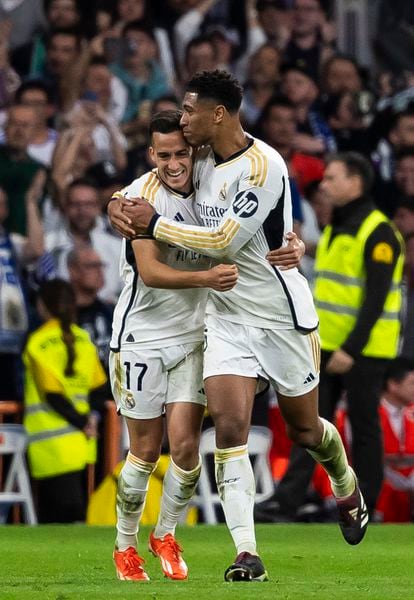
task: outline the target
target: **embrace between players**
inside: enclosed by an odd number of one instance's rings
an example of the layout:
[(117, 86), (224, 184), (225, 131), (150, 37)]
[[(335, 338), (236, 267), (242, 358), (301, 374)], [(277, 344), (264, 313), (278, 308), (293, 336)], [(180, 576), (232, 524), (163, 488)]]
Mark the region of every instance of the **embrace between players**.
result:
[[(225, 570), (225, 581), (266, 581), (269, 576), (257, 552), (253, 516), (255, 484), (247, 449), (247, 441), (258, 378), (266, 380), (275, 388), (290, 439), (307, 449), (327, 471), (338, 506), (341, 531), (349, 544), (360, 543), (369, 519), (355, 475), (348, 464), (340, 436), (332, 424), (318, 417), (319, 341), (317, 332), (318, 320), (308, 284), (296, 268), (304, 248), (292, 232), (292, 213), (287, 168), (277, 151), (243, 131), (238, 117), (243, 92), (236, 79), (222, 70), (196, 74), (187, 86), (182, 111), (165, 111), (154, 116), (150, 125), (151, 142), (150, 155), (157, 168), (118, 193), (107, 209), (113, 225), (125, 236), (121, 259), (124, 287), (115, 310), (110, 362), (112, 388), (119, 411), (126, 419), (131, 446), (117, 485), (117, 534), (114, 555), (117, 577), (126, 580), (149, 580), (137, 550), (137, 535), (149, 479), (160, 455), (165, 411), (171, 461), (164, 480), (159, 519), (148, 542), (150, 552), (159, 557), (164, 575), (172, 579), (187, 579), (188, 571), (175, 536), (176, 525), (194, 494), (201, 468), (198, 447), (205, 404), (199, 391), (204, 380), (208, 409), (216, 428), (215, 466), (217, 486), (227, 524), (236, 548), (236, 561)], [(204, 328), (207, 339), (203, 353)]]

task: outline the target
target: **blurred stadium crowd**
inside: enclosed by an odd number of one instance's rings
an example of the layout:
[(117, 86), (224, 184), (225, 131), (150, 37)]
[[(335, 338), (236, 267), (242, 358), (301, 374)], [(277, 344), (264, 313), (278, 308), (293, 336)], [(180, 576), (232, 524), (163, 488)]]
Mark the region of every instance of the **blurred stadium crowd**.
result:
[(334, 1), (324, 0), (76, 0), (0, 0), (0, 400), (22, 399), (22, 375), (21, 352), (27, 332), (40, 324), (34, 303), (40, 281), (60, 277), (71, 282), (76, 298), (78, 324), (88, 331), (99, 352), (103, 365), (107, 368), (112, 311), (121, 287), (118, 271), (120, 240), (107, 222), (106, 206), (113, 193), (152, 167), (147, 156), (149, 119), (158, 111), (179, 106), (185, 84), (199, 70), (221, 68), (233, 72), (245, 87), (241, 118), (246, 130), (276, 148), (288, 163), (292, 184), (295, 229), (308, 246), (301, 270), (312, 281), (316, 245), (324, 226), (331, 221), (331, 206), (318, 187), (324, 171), (325, 159), (332, 152), (354, 150), (371, 159), (376, 175), (373, 197), (378, 207), (396, 224), (406, 242), (405, 276), (404, 355), (414, 360), (414, 68), (409, 59), (414, 47), (414, 9), (406, 2), (372, 1), (378, 23), (371, 41), (373, 64), (360, 64), (359, 57), (342, 54), (338, 49)]

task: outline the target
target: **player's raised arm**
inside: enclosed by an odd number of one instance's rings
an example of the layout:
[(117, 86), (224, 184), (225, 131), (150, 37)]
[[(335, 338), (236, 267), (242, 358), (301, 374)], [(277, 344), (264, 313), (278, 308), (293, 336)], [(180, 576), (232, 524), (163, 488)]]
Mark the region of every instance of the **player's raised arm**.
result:
[(231, 289), (236, 285), (238, 277), (238, 271), (236, 265), (227, 265), (221, 264), (206, 270), (192, 271), (178, 270), (169, 266), (162, 262), (160, 249), (155, 241), (142, 239), (143, 240), (133, 240), (132, 245), (135, 258), (141, 278), (148, 287), (168, 289), (205, 288), (210, 288), (220, 292), (224, 292)]
[(134, 206), (124, 208), (124, 213), (130, 220), (133, 227), (139, 232), (152, 234), (157, 240), (173, 244), (182, 248), (195, 250), (217, 259), (229, 258), (235, 255), (251, 238), (258, 230), (284, 193), (285, 184), (284, 177), (280, 177), (280, 191), (271, 190), (261, 187), (251, 187), (236, 193), (227, 211), (223, 216), (218, 226), (211, 228), (182, 224), (157, 214), (146, 202), (139, 199), (134, 199)]

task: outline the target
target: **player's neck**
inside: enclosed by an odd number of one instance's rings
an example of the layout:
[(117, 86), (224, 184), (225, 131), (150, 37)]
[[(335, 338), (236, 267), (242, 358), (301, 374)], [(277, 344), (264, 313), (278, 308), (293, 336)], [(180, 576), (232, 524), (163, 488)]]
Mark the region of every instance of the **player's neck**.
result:
[(217, 135), (212, 144), (212, 148), (215, 154), (221, 157), (222, 160), (226, 160), (231, 156), (244, 148), (248, 145), (249, 141), (239, 122), (235, 126), (232, 123), (232, 127), (226, 127), (221, 131), (217, 133)]

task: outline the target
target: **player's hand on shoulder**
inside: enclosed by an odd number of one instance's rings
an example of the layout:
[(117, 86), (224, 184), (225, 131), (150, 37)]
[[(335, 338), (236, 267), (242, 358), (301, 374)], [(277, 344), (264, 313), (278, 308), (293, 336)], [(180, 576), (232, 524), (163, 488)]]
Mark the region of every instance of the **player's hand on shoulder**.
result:
[(130, 202), (126, 203), (123, 208), (124, 215), (128, 217), (133, 228), (136, 234), (145, 234), (154, 215), (155, 211), (151, 204), (142, 198), (132, 198)]
[(221, 292), (232, 290), (231, 289), (236, 285), (238, 277), (238, 270), (236, 265), (220, 264), (206, 271), (207, 279), (207, 285), (205, 286)]
[(125, 205), (131, 204), (130, 202), (125, 200), (120, 193), (116, 193), (109, 203), (107, 209), (109, 219), (113, 228), (120, 233), (122, 237), (130, 238), (135, 236), (135, 230), (131, 226), (131, 220), (124, 212)]
[(287, 245), (271, 251), (267, 253), (266, 258), (271, 265), (279, 267), (282, 270), (288, 270), (298, 266), (305, 252), (305, 243), (293, 232), (288, 232), (285, 237)]

